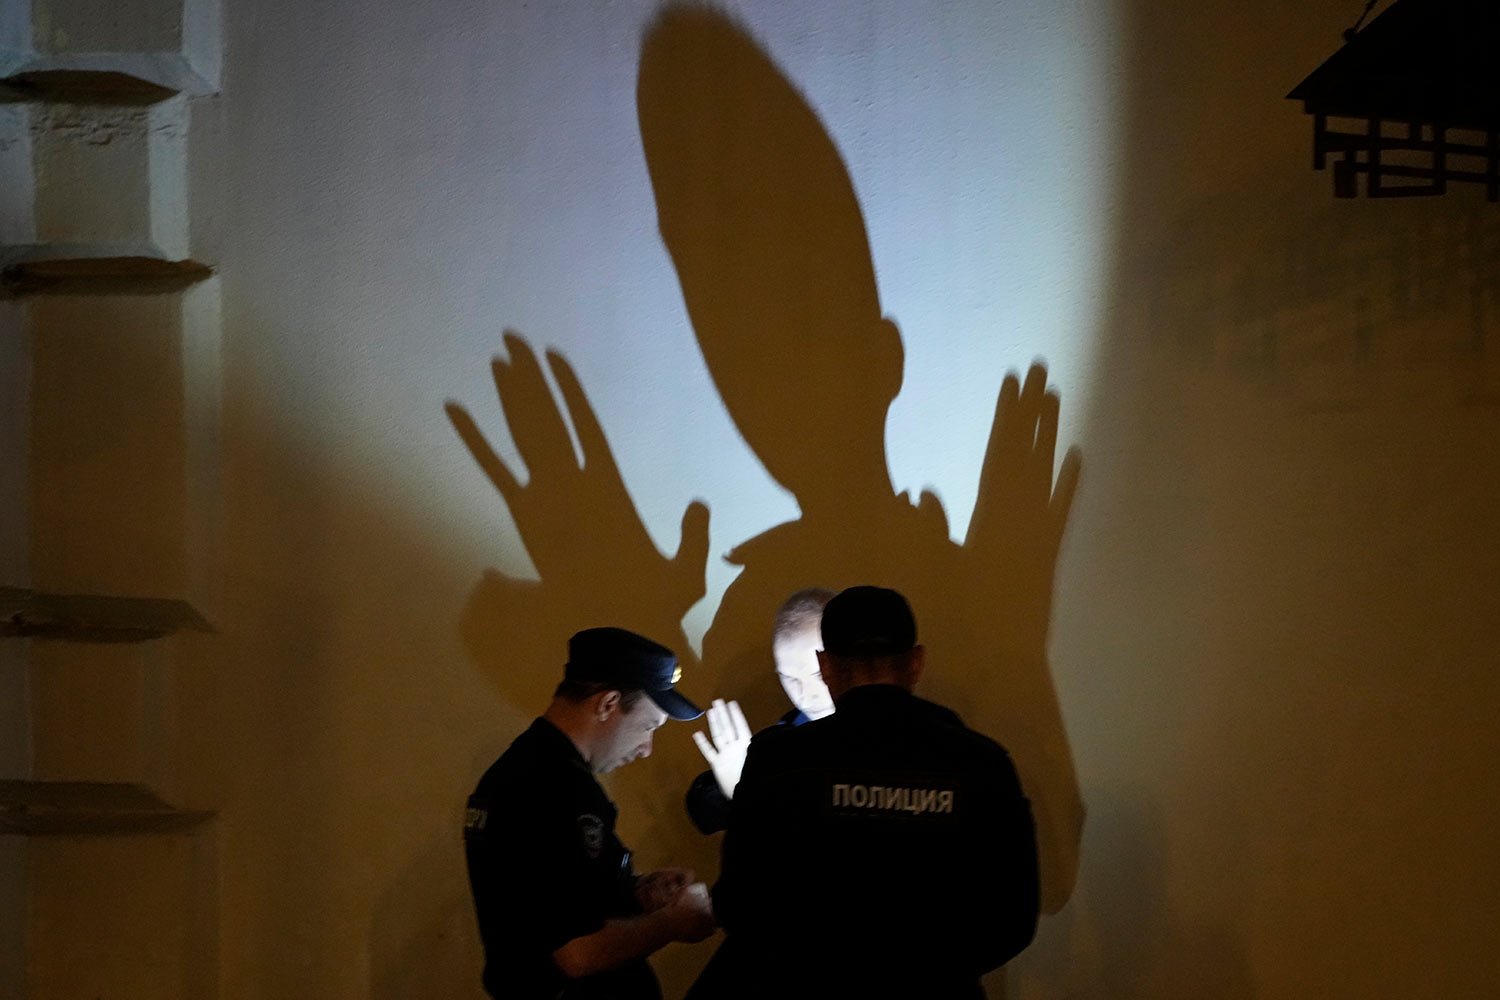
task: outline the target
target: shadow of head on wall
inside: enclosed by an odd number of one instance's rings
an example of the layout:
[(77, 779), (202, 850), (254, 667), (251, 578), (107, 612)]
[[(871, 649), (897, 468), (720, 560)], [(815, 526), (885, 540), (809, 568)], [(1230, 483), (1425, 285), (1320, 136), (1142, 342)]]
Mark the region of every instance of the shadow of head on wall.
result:
[(862, 213), (841, 157), (814, 112), (759, 48), (722, 16), (702, 9), (680, 8), (666, 12), (649, 32), (642, 51), (637, 93), (640, 130), (655, 197), (660, 231), (676, 269), (689, 317), (717, 388), (742, 435), (773, 477), (796, 496), (805, 516), (821, 519), (845, 508), (844, 493), (890, 494), (884, 451), (886, 412), (901, 387), (903, 355), (899, 332), (882, 317)]
[[(863, 216), (844, 162), (814, 110), (749, 35), (720, 12), (678, 5), (657, 16), (643, 42), (637, 92), (640, 128), (660, 225), (702, 353), (727, 410), (770, 475), (795, 495), (802, 515), (743, 543), (729, 557), (744, 570), (729, 588), (704, 639), (702, 666), (688, 673), (688, 690), (733, 696), (772, 691), (772, 615), (789, 594), (805, 587), (874, 583), (902, 590), (916, 610), (933, 663), (923, 693), (954, 706), (1010, 748), (1037, 811), (1046, 906), (1060, 908), (1072, 886), (1083, 813), (1045, 653), (1056, 560), (1080, 467), (1072, 450), (1054, 474), (1059, 402), (1041, 365), (1002, 382), (973, 518), (963, 544), (953, 542), (939, 498), (925, 490), (916, 502), (892, 489), (885, 453), (885, 420), (902, 383), (903, 349), (899, 328), (882, 314)], [(525, 584), (488, 573), (471, 599), (465, 630), (470, 648), (498, 679), (548, 667), (571, 629), (608, 621), (675, 643), (687, 608), (703, 594), (708, 512), (696, 503), (684, 514), (683, 543), (673, 560), (660, 556), (643, 530), (583, 391), (561, 357), (549, 359), (585, 456), (580, 466), (532, 351), (521, 338), (508, 335), (509, 360), (495, 362), (497, 390), (531, 480), (521, 487), (460, 406), (448, 405), (454, 426), (509, 505), (541, 580)], [(762, 725), (785, 708), (749, 698), (751, 722)], [(686, 824), (686, 817), (659, 804), (660, 824)], [(528, 651), (526, 636), (546, 636), (544, 649)]]

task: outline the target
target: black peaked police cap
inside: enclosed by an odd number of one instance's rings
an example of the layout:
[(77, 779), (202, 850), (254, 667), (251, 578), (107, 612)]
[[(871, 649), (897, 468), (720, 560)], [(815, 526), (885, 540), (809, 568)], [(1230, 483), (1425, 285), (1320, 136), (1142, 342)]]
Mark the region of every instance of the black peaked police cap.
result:
[(675, 654), (669, 649), (651, 640), (622, 628), (600, 627), (576, 632), (569, 641), (569, 659), (565, 669), (566, 679), (602, 683), (626, 690), (641, 690), (672, 719), (685, 720), (697, 719), (703, 711), (672, 687), (682, 674)]
[(825, 653), (839, 657), (862, 658), (902, 654), (912, 649), (917, 641), (915, 618), (906, 599), (895, 590), (871, 586), (856, 586), (844, 590), (830, 600), (824, 609), (821, 621), (821, 636)]

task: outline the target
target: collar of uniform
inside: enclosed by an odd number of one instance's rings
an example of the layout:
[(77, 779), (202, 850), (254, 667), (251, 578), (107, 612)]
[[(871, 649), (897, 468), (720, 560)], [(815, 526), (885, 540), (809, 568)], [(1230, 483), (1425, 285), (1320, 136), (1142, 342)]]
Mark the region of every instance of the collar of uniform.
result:
[(544, 717), (538, 717), (533, 722), (528, 731), (542, 750), (549, 755), (554, 755), (567, 763), (575, 765), (592, 775), (592, 770), (570, 738), (555, 725)]
[(913, 693), (901, 686), (892, 684), (862, 684), (849, 689), (835, 702), (839, 712), (850, 708), (870, 707), (897, 704), (913, 698)]

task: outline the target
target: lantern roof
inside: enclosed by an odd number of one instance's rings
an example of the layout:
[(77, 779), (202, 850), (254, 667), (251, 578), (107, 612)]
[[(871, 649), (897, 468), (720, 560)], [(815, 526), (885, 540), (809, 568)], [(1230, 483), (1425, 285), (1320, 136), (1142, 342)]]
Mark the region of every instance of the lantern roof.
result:
[(1346, 36), (1348, 41), (1286, 96), (1304, 102), (1305, 113), (1421, 123), (1453, 128), (1493, 129), (1500, 125), (1500, 3), (1495, 0), (1397, 0), (1362, 30)]

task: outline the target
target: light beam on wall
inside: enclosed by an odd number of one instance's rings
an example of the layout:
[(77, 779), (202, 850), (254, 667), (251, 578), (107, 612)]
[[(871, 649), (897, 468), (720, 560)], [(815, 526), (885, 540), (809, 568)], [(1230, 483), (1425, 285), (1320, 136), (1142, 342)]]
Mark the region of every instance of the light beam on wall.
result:
[[(1091, 369), (1099, 282), (1108, 240), (1105, 178), (1112, 158), (1111, 102), (1101, 63), (1109, 33), (1104, 7), (968, 3), (944, 5), (940, 16), (905, 5), (742, 5), (732, 11), (811, 104), (848, 168), (866, 228), (882, 311), (900, 326), (905, 363), (884, 436), (890, 476), (897, 490), (931, 489), (941, 498), (955, 538), (967, 527), (1001, 377), (1045, 356), (1064, 400), (1064, 426), (1075, 425)], [(516, 40), (491, 38), (484, 58), (527, 68), (508, 72), (506, 99), (490, 142), (466, 152), (470, 219), (464, 226), (466, 270), (447, 279), (468, 307), (445, 354), (470, 366), (434, 392), (474, 402), (486, 392), (482, 359), (498, 350), (501, 323), (568, 358), (583, 381), (643, 520), (664, 553), (673, 550), (682, 509), (696, 497), (709, 504), (715, 557), (797, 512), (794, 500), (766, 475), (729, 418), (706, 370), (658, 226), (632, 103), (638, 38), (654, 7), (643, 3), (627, 11), (611, 7), (609, 27), (557, 9), (517, 24)], [(456, 523), (494, 545), (494, 496), (468, 470), (459, 485), (467, 497)], [(710, 560), (707, 598), (689, 615), (688, 634), (701, 636), (737, 569), (717, 558)], [(583, 60), (574, 41), (604, 32), (623, 41)], [(502, 436), (495, 447), (519, 467), (519, 455)], [(799, 403), (788, 397), (786, 419), (795, 421)]]

